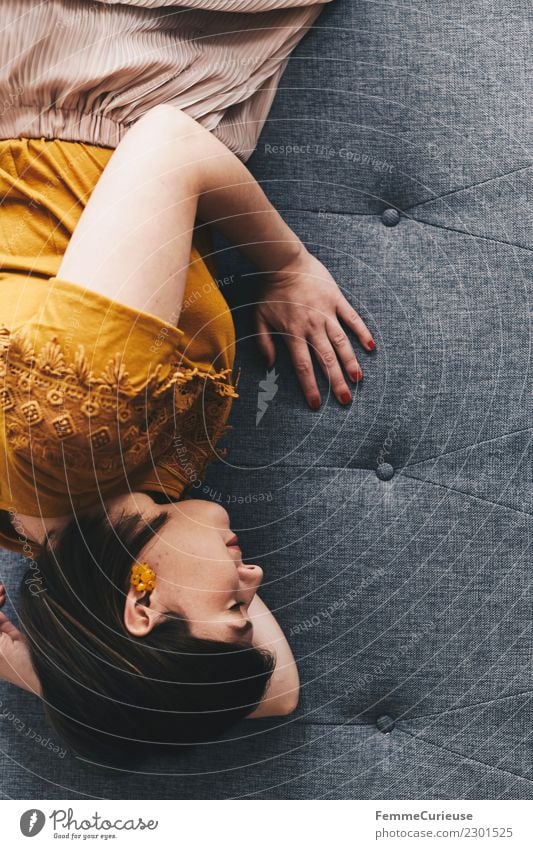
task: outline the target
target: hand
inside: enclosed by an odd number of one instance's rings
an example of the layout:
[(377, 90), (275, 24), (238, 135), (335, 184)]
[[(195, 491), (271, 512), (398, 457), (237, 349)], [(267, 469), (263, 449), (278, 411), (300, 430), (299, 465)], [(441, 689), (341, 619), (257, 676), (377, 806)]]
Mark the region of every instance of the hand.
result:
[(322, 263), (308, 252), (302, 244), (302, 250), (297, 258), (278, 272), (269, 274), (261, 292), (262, 302), (256, 307), (256, 326), (259, 346), (267, 360), (268, 368), (272, 367), (277, 353), (271, 335), (271, 329), (283, 334), (307, 402), (312, 409), (318, 409), (321, 403), (320, 395), (314, 372), (309, 345), (313, 349), (337, 399), (343, 404), (351, 402), (351, 392), (343, 373), (342, 366), (354, 383), (363, 378), (363, 374), (351, 344), (340, 322), (342, 321), (354, 332), (369, 352), (375, 348), (375, 343), (365, 323), (343, 295), (334, 279)]
[[(41, 695), (40, 683), (32, 665), (27, 640), (23, 635), (8, 618), (5, 614), (0, 611), (0, 678), (30, 692)], [(4, 606), (6, 598), (4, 586), (0, 583), (0, 608)]]

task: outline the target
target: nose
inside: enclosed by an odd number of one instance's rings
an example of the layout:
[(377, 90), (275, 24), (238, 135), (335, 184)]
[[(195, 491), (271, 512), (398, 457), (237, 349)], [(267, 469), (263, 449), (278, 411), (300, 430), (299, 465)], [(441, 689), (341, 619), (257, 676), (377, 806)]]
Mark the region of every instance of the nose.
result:
[(238, 567), (238, 573), (241, 584), (243, 601), (248, 605), (251, 603), (263, 578), (263, 571), (261, 567), (257, 565), (252, 565), (240, 564)]

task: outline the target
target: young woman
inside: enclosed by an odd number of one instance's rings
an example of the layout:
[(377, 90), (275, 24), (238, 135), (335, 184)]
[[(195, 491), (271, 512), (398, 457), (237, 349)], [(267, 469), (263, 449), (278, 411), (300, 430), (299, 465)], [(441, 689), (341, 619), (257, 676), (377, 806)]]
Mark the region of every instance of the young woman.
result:
[[(308, 404), (317, 410), (320, 400), (310, 353), (313, 348), (339, 402), (350, 403), (349, 380), (356, 381), (363, 375), (342, 323), (352, 329), (368, 351), (375, 347), (367, 327), (343, 296), (332, 277), (278, 215), (242, 162), (208, 130), (175, 106), (161, 105), (147, 111), (126, 133), (114, 151), (85, 143), (20, 138), (0, 141), (4, 232), (30, 245), (31, 267), (19, 250), (2, 259), (2, 452), (0, 507), (4, 512), (4, 546), (35, 554), (22, 583), (21, 617), (27, 637), (0, 614), (0, 675), (41, 696), (52, 727), (79, 753), (94, 759), (126, 758), (153, 744), (184, 745), (212, 739), (242, 717), (291, 713), (298, 701), (298, 676), (293, 656), (279, 626), (256, 594), (262, 575), (260, 566), (244, 564), (226, 512), (219, 505), (183, 497), (188, 485), (203, 472), (226, 425), (236, 385), (232, 379), (234, 340), (231, 316), (215, 284), (194, 229), (197, 221), (214, 223), (263, 273), (263, 289), (256, 311), (258, 341), (270, 365), (275, 355), (271, 332), (283, 333)], [(43, 237), (38, 211), (44, 207), (53, 224)], [(52, 267), (47, 252), (50, 243), (61, 262)], [(31, 253), (33, 236), (43, 251)], [(27, 202), (38, 191), (39, 205)]]

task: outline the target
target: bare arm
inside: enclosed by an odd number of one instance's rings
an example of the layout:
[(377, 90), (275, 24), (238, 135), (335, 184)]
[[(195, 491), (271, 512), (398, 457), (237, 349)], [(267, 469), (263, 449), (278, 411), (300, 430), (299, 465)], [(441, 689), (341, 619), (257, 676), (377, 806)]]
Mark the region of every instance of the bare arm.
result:
[(290, 263), (305, 247), (276, 211), (244, 164), (207, 130), (181, 110), (169, 105), (160, 105), (150, 110), (130, 128), (109, 159), (82, 213), (62, 259), (57, 275), (133, 307), (156, 315), (167, 321), (179, 314), (187, 276), (196, 212), (204, 220), (216, 223), (221, 231), (263, 271), (277, 271)]
[(261, 703), (247, 718), (260, 718), (275, 715), (285, 715), (291, 713), (297, 707), (299, 696), (299, 674), (292, 651), (280, 626), (266, 605), (256, 594), (247, 611), (254, 627), (252, 644), (258, 648), (266, 648), (276, 656), (276, 666), (266, 693)]
[(130, 128), (113, 153), (84, 208), (56, 275), (177, 325), (189, 267), (192, 236), (197, 211), (202, 220), (213, 223), (261, 270), (264, 286), (256, 312), (258, 342), (271, 366), (276, 352), (270, 333), (276, 330), (286, 342), (308, 403), (315, 409), (320, 400), (309, 350), (313, 348), (338, 400), (345, 404), (352, 397), (339, 363), (343, 365), (353, 382), (363, 375), (340, 321), (344, 321), (370, 349), (372, 335), (324, 266), (308, 252), (302, 242), (280, 216), (244, 164), (211, 133), (180, 109), (167, 104), (152, 108)]
[(300, 239), (282, 218), (244, 163), (218, 139), (190, 116), (173, 106), (166, 105), (153, 109), (169, 109), (169, 117), (180, 121), (180, 146), (186, 148), (187, 174), (198, 197), (198, 215), (203, 221), (214, 224), (225, 236), (263, 272), (278, 272), (307, 250)]
[(316, 409), (321, 403), (310, 354), (311, 347), (330, 383), (338, 401), (346, 405), (351, 399), (351, 392), (341, 368), (341, 364), (353, 383), (364, 375), (342, 325), (341, 320), (357, 335), (369, 352), (375, 347), (372, 335), (364, 322), (345, 297), (329, 272), (320, 261), (309, 253), (299, 238), (280, 216), (246, 166), (213, 135), (180, 110), (182, 139), (188, 141), (192, 157), (189, 175), (198, 195), (198, 213), (203, 220), (212, 223), (256, 265), (262, 273), (263, 286), (256, 312), (256, 325), (259, 344), (270, 368), (275, 360), (275, 349), (271, 334), (272, 329), (282, 336), (289, 349), (298, 378), (310, 407)]

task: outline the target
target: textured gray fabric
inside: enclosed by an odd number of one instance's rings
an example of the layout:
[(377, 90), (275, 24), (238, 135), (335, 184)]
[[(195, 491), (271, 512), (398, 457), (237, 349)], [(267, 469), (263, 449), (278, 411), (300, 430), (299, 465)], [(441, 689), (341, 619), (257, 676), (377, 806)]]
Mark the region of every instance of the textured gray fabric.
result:
[[(249, 310), (257, 280), (250, 267), (220, 239), (218, 258), (223, 290), (235, 308), (242, 373), (227, 460), (212, 467), (200, 495), (226, 505), (247, 555), (265, 567), (263, 598), (274, 609), (294, 648), (303, 682), (299, 711), (285, 719), (244, 722), (224, 739), (185, 757), (154, 755), (136, 775), (89, 767), (29, 739), (27, 728), (50, 737), (35, 697), (0, 686), (0, 792), (7, 798), (75, 798), (533, 798), (531, 645), (532, 417), (528, 318), (531, 293), (531, 200), (527, 121), (530, 84), (525, 2), (518, 0), (502, 9), (496, 0), (472, 3), (374, 4), (335, 0), (292, 57), (250, 166), (286, 219), (333, 274), (376, 336), (378, 352), (359, 356), (365, 375), (348, 410), (330, 398), (318, 414), (307, 410), (282, 344), (276, 363), (278, 392), (256, 427), (258, 390), (266, 371), (256, 350)], [(3, 551), (0, 575), (14, 593), (21, 560)], [(402, 211), (397, 224), (381, 215), (388, 207)]]

